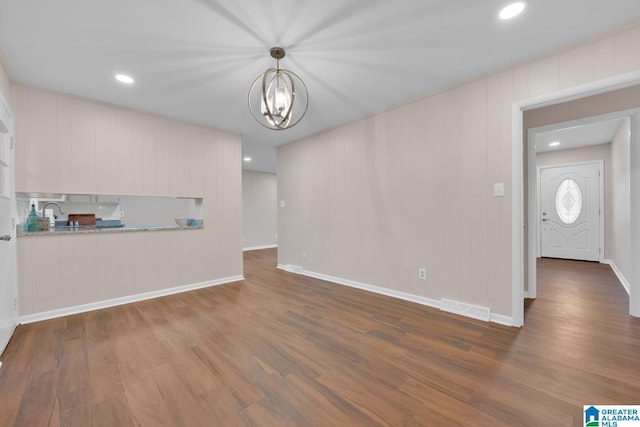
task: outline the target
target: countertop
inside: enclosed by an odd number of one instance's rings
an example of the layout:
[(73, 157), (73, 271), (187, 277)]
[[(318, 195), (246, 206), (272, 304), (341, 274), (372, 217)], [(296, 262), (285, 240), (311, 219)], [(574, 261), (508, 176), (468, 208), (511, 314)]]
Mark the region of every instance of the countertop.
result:
[(83, 226), (71, 228), (67, 227), (52, 228), (46, 231), (30, 232), (22, 232), (18, 225), (17, 237), (48, 236), (68, 235), (87, 234), (119, 233), (128, 232), (141, 232), (160, 231), (183, 230), (192, 230), (203, 229), (203, 226), (189, 226), (185, 227), (171, 226), (144, 226), (136, 227), (128, 226), (113, 228), (108, 227), (104, 228), (98, 228), (91, 226)]

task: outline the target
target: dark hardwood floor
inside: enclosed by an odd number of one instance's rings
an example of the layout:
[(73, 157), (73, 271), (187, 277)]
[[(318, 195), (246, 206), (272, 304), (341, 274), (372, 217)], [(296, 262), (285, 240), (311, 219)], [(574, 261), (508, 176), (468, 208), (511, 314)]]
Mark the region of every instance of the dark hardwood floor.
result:
[(580, 426), (583, 404), (640, 404), (640, 319), (628, 316), (628, 297), (607, 265), (548, 259), (539, 261), (538, 299), (527, 303), (525, 328), (517, 329), (471, 320), (406, 302), (276, 270), (276, 250), (245, 252), (245, 281), (19, 327), (1, 359), (5, 363), (0, 370), (0, 426), (161, 426), (404, 426), (511, 426), (524, 425)]

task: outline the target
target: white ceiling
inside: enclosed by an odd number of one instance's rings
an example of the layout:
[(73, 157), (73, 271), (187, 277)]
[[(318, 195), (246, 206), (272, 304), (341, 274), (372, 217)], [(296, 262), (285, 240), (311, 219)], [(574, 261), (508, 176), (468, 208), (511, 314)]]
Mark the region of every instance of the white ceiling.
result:
[[(500, 21), (496, 14), (507, 2), (500, 0), (327, 0), (321, 1), (301, 0), (110, 0), (18, 1), (0, 0), (0, 45), (11, 74), (16, 81), (143, 110), (242, 134), (244, 154), (252, 156), (251, 170), (275, 170), (271, 148), (375, 113), (489, 72), (566, 47), (640, 19), (640, 0), (529, 0), (524, 14), (511, 21)], [(280, 65), (301, 75), (308, 87), (310, 99), (309, 112), (299, 125), (285, 132), (263, 129), (249, 114), (246, 97), (249, 86), (258, 74), (274, 64), (267, 51), (275, 44), (287, 48), (287, 56)], [(115, 72), (129, 73), (137, 82), (129, 88), (112, 80)]]
[[(582, 125), (574, 125), (553, 130), (535, 133), (535, 146), (536, 152), (540, 152), (562, 150), (594, 145), (604, 144), (612, 142), (619, 127), (625, 117), (601, 121)], [(559, 145), (552, 147), (548, 146), (552, 142), (559, 142)]]

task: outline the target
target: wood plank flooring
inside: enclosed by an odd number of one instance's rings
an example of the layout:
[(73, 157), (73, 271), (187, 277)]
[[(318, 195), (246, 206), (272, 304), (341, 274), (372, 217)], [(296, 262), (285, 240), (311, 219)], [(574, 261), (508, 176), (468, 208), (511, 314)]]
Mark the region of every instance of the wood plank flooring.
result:
[(527, 303), (525, 328), (517, 329), (462, 318), (419, 305), (276, 270), (276, 250), (245, 252), (245, 281), (19, 327), (4, 354), (0, 371), (0, 426), (430, 426), (582, 426), (582, 404), (640, 404), (640, 320), (628, 316), (628, 297), (607, 265), (548, 259), (539, 261), (538, 299)]

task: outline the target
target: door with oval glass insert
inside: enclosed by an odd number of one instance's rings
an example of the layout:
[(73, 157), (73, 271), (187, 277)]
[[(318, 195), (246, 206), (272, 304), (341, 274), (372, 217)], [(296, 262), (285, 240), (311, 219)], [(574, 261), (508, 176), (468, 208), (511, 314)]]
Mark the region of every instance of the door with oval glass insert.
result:
[(582, 164), (544, 167), (540, 168), (540, 222), (541, 232), (540, 253), (542, 257), (547, 257), (594, 261), (600, 260), (600, 240), (601, 184), (600, 180), (601, 162)]

